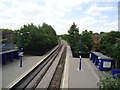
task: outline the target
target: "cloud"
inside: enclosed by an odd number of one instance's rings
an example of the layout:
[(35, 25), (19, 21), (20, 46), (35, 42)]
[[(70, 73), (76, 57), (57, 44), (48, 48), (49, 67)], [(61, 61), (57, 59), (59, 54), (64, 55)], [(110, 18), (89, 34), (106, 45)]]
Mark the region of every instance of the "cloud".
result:
[(101, 12), (106, 11), (118, 10), (116, 8), (112, 6), (106, 7), (99, 7), (95, 5), (91, 6), (85, 13), (93, 16), (101, 16)]
[[(52, 25), (55, 30), (56, 30), (57, 34), (60, 34), (67, 33), (68, 28), (69, 29), (73, 22), (77, 22), (76, 23), (81, 30), (83, 30), (95, 27), (96, 23), (99, 23), (100, 21), (93, 16), (97, 16), (101, 15), (101, 12), (106, 11), (114, 10), (115, 9), (113, 6), (109, 7), (99, 7), (94, 5), (89, 8), (86, 12), (86, 15), (84, 15), (84, 12), (81, 11), (84, 10), (84, 7), (82, 7), (83, 3), (85, 4), (87, 3), (88, 5), (91, 1), (94, 4), (93, 0), (1, 0), (0, 3), (0, 28), (7, 28), (14, 29), (18, 29), (25, 24), (33, 23), (36, 25), (41, 24), (44, 22), (45, 22), (50, 25)], [(78, 11), (74, 19), (72, 18), (65, 18), (65, 15), (66, 17), (68, 13), (71, 13), (73, 16), (73, 11), (76, 11), (74, 10)], [(106, 16), (101, 16), (101, 19), (108, 19), (108, 17)], [(99, 1), (101, 0), (95, 0), (95, 2)], [(83, 14), (84, 16), (79, 16)], [(104, 1), (108, 1), (109, 0), (104, 0)], [(103, 24), (102, 21), (100, 22)], [(110, 0), (111, 1), (113, 0)]]
[(81, 11), (82, 9), (82, 7), (77, 7), (76, 10)]
[(101, 26), (100, 24), (97, 26), (97, 25), (94, 27), (90, 27), (88, 28), (94, 31), (92, 32), (99, 32), (97, 33), (104, 32), (109, 32), (113, 30), (113, 31), (117, 31), (118, 29), (118, 21), (109, 21), (105, 20), (101, 20), (97, 23), (99, 23), (101, 22)]
[(104, 26), (113, 27), (117, 27), (118, 25), (118, 21), (111, 21), (113, 22), (108, 22), (104, 24)]
[(98, 20), (90, 16), (87, 16), (83, 17), (78, 20), (77, 21), (78, 25), (82, 26), (83, 27), (87, 27), (92, 25), (98, 22)]
[(118, 2), (120, 0), (93, 0), (93, 2)]
[[(0, 14), (0, 18), (2, 22), (0, 22), (0, 27), (2, 28), (6, 28), (19, 29), (21, 24), (22, 25), (29, 23), (42, 24), (40, 23), (45, 22), (54, 25), (55, 29), (59, 29), (59, 32), (61, 28), (62, 29), (67, 25), (63, 26), (63, 25), (68, 21), (63, 18), (67, 12), (69, 12), (74, 8), (72, 7), (76, 7), (83, 3), (86, 3), (92, 0), (75, 0), (77, 1), (71, 0), (39, 0), (41, 1), (37, 0), (1, 0), (0, 5), (1, 11), (2, 13)], [(76, 8), (80, 10), (82, 8)], [(61, 24), (61, 26), (59, 22), (63, 23)], [(8, 7), (9, 5), (9, 9)]]
[(103, 16), (99, 17), (102, 19), (106, 19), (110, 16)]
[(98, 19), (94, 17), (90, 16), (85, 16), (81, 18), (79, 18), (79, 19), (75, 21), (79, 28), (80, 34), (83, 30), (87, 30), (85, 29), (89, 30), (87, 31), (92, 30), (94, 32), (98, 32), (99, 33), (103, 31), (104, 32), (108, 32), (113, 30), (116, 31), (118, 30), (118, 21), (116, 20), (117, 21), (112, 21), (107, 18), (109, 17), (106, 17)]

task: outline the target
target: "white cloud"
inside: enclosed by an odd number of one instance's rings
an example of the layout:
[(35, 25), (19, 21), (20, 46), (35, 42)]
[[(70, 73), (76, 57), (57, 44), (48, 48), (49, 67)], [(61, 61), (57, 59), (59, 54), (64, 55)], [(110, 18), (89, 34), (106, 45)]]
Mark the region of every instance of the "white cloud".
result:
[(93, 27), (89, 27), (90, 30), (93, 30), (93, 32), (99, 32), (97, 33), (104, 32), (109, 32), (113, 30), (113, 31), (117, 31), (118, 29), (118, 21), (113, 21), (101, 20), (100, 22), (99, 20), (99, 24), (101, 22), (102, 23), (100, 27), (100, 24), (98, 27), (97, 25)]
[(99, 7), (95, 5), (91, 6), (85, 13), (93, 16), (101, 16), (101, 12), (106, 11), (118, 10), (116, 8), (112, 6), (106, 7)]
[(82, 7), (78, 7), (75, 9), (81, 11), (82, 9)]
[(118, 2), (120, 0), (93, 0), (93, 2)]
[(97, 19), (94, 18), (89, 16), (85, 16), (87, 17), (84, 17), (79, 20), (77, 20), (78, 24), (83, 27), (90, 26), (98, 22)]
[(107, 17), (99, 19), (97, 19), (91, 16), (85, 16), (81, 18), (80, 19), (75, 21), (79, 28), (81, 34), (82, 31), (87, 29), (88, 30), (92, 30), (94, 32), (98, 32), (99, 33), (103, 31), (104, 32), (108, 32), (113, 30), (116, 31), (118, 30), (118, 21), (109, 21), (107, 18)]
[[(42, 1), (36, 0), (1, 0), (0, 6), (1, 10), (0, 17), (1, 20), (0, 25), (1, 28), (7, 28), (18, 29), (23, 25), (29, 23), (41, 24), (41, 23), (45, 22), (49, 24), (54, 26), (56, 30), (57, 29), (59, 30), (56, 32), (60, 33), (59, 31), (66, 28), (65, 27), (68, 25), (64, 24), (69, 20), (67, 20), (63, 18), (66, 13), (71, 11), (73, 7), (77, 7), (78, 6), (82, 3), (86, 3), (92, 0), (75, 0), (77, 1), (71, 0), (40, 0)], [(9, 8), (5, 6), (9, 3), (10, 4)], [(39, 3), (43, 2), (42, 3), (42, 4)]]
[(118, 21), (111, 21), (113, 22), (108, 22), (104, 24), (104, 26), (115, 27), (119, 26), (118, 25)]
[[(33, 23), (36, 25), (41, 24), (44, 22), (45, 22), (53, 26), (53, 27), (56, 31), (58, 35), (59, 34), (67, 33), (68, 28), (69, 29), (73, 22), (77, 22), (76, 23), (81, 30), (90, 29), (88, 28), (94, 27), (95, 24), (100, 22), (98, 20), (91, 16), (86, 16), (82, 17), (76, 16), (78, 18), (74, 19), (70, 19), (64, 18), (65, 14), (73, 10), (79, 10), (79, 11), (83, 9), (85, 7), (81, 7), (82, 4), (85, 3), (93, 2), (93, 0), (0, 0), (0, 28), (7, 28), (14, 29), (18, 29), (25, 24), (32, 23)], [(90, 7), (88, 11), (85, 13), (95, 16), (101, 15), (100, 12), (107, 10), (112, 10), (116, 8), (112, 7), (108, 7), (102, 8), (104, 7), (98, 7), (94, 5), (95, 6)], [(100, 18), (105, 19), (108, 17), (103, 16)], [(83, 12), (79, 13), (82, 14), (83, 14)], [(109, 0), (104, 0), (107, 1)], [(102, 21), (101, 22), (102, 24)]]
[(103, 16), (99, 17), (102, 19), (106, 19), (110, 16)]

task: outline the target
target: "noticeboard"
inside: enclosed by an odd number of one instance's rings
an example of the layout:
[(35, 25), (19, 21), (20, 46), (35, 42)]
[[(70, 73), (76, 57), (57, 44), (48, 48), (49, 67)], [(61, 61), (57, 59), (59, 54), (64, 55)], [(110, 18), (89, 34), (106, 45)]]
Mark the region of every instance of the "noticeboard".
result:
[(111, 68), (111, 62), (105, 62), (104, 60), (103, 65), (103, 67), (106, 68)]

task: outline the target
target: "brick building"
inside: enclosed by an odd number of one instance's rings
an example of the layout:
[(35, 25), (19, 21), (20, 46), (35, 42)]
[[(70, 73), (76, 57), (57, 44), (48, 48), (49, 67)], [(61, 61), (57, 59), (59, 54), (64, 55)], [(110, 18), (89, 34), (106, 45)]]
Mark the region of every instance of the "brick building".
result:
[(100, 41), (101, 35), (99, 34), (97, 35), (92, 36), (94, 45), (92, 48), (92, 51), (100, 51), (99, 43)]
[(13, 43), (13, 39), (12, 34), (13, 36), (13, 31), (0, 31), (0, 39), (5, 40), (3, 39), (7, 39), (8, 44), (9, 43)]

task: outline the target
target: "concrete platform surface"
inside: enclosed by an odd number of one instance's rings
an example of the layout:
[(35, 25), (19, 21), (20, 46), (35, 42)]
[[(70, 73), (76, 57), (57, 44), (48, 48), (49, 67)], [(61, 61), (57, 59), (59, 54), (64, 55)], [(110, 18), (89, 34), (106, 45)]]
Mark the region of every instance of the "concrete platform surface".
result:
[(82, 63), (81, 61), (82, 65), (82, 70), (79, 70), (79, 62), (80, 62), (79, 58), (70, 58), (72, 59), (68, 59), (70, 60), (69, 65), (69, 78), (68, 82), (69, 80), (68, 84), (69, 82), (68, 86), (69, 84), (68, 88), (97, 88), (97, 84), (99, 80), (99, 78), (97, 74), (95, 72), (93, 67), (91, 67), (91, 65), (89, 61), (90, 60), (86, 58), (82, 58)]
[(17, 60), (13, 60), (15, 61), (11, 63), (7, 63), (7, 65), (3, 65), (2, 68), (2, 88), (4, 88), (13, 82), (20, 77), (25, 73), (29, 71), (31, 68), (32, 66), (33, 68), (35, 64), (36, 65), (38, 63), (49, 54), (52, 53), (50, 52), (54, 50), (53, 49), (49, 51), (49, 52), (42, 56), (24, 56), (23, 59), (23, 65), (24, 66), (20, 67), (20, 61), (16, 59)]
[(98, 89), (97, 84), (99, 81), (101, 77), (105, 77), (105, 76), (102, 71), (98, 71), (100, 70), (91, 62), (89, 58), (82, 58), (82, 69), (80, 72), (79, 68), (80, 58), (73, 58), (70, 46), (67, 43), (67, 54), (66, 58), (65, 67), (63, 75), (62, 83), (61, 87), (64, 88), (70, 88), (68, 89), (79, 88), (77, 89), (82, 88), (89, 88), (94, 89), (92, 88)]
[(62, 81), (61, 88), (63, 88), (63, 90), (64, 90), (64, 88), (72, 89), (75, 88), (81, 89), (88, 88), (90, 89), (91, 87), (91, 90), (94, 88), (94, 89), (98, 90), (97, 83), (98, 83), (100, 79), (107, 78), (105, 77), (110, 76), (105, 72), (107, 71), (100, 71), (97, 66), (96, 66), (91, 62), (89, 58), (82, 58), (82, 63), (81, 61), (82, 69), (80, 72), (79, 68), (80, 58), (73, 58), (70, 46), (67, 43), (67, 53), (65, 65), (63, 76)]

